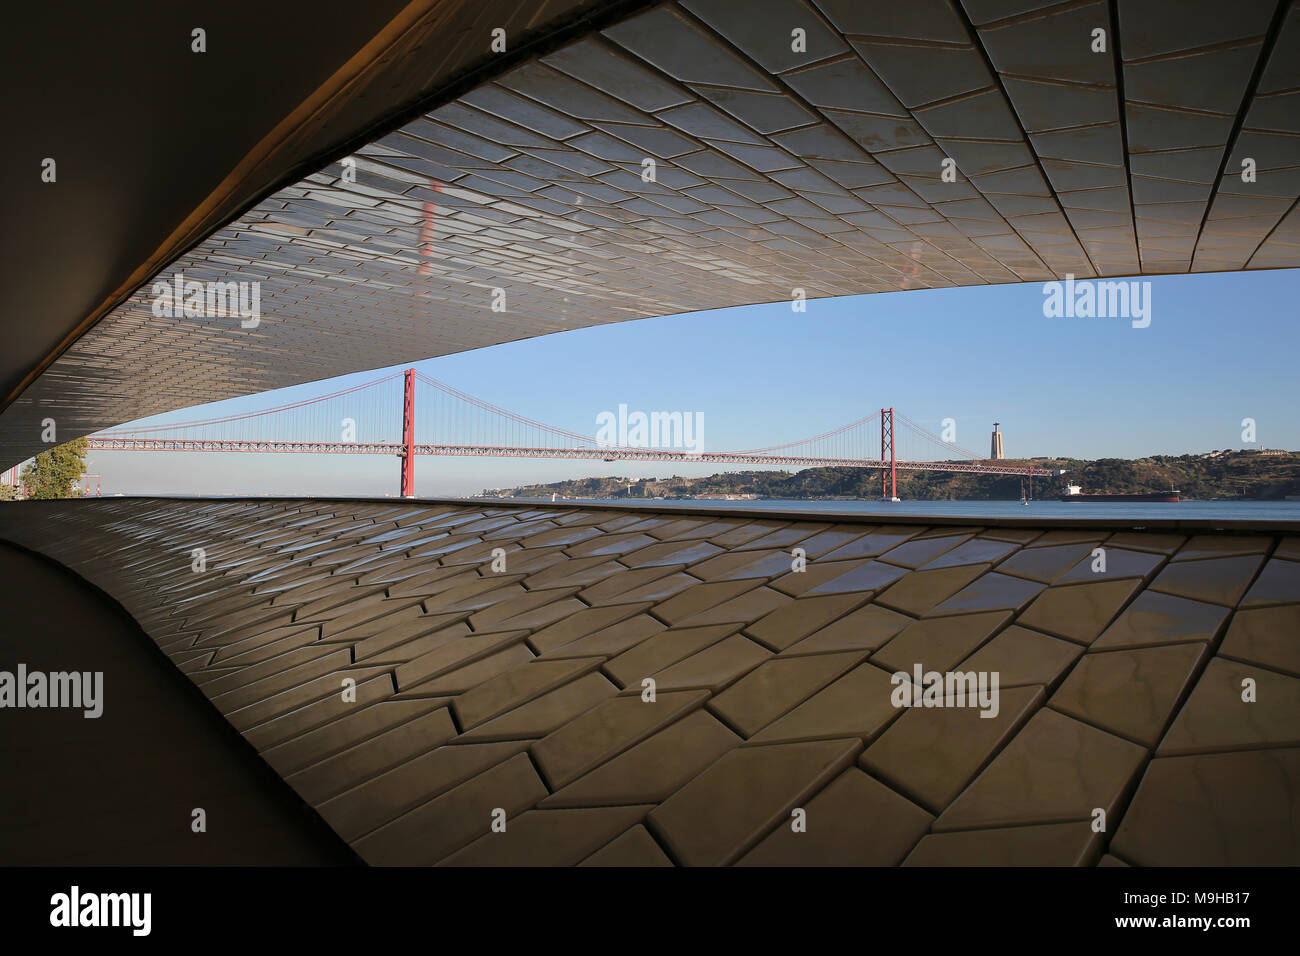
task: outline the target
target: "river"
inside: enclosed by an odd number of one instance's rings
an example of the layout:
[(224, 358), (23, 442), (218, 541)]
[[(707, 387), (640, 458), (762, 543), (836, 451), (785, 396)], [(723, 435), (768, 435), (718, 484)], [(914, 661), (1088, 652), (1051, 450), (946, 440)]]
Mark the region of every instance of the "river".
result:
[[(1020, 501), (906, 500), (894, 503), (875, 500), (801, 500), (779, 499), (735, 500), (701, 499), (643, 499), (634, 497), (614, 499), (582, 499), (611, 504), (662, 505), (674, 507), (692, 507), (785, 510), (807, 513), (821, 511), (852, 512), (933, 519), (939, 517), (1014, 518), (1041, 518), (1047, 520), (1075, 518), (1110, 518), (1144, 520), (1156, 518), (1224, 520), (1251, 520), (1275, 522), (1300, 521), (1300, 501), (1183, 501), (1176, 503), (1068, 502), (1054, 500), (1035, 500), (1024, 506)], [(549, 498), (526, 499), (518, 498), (510, 500), (548, 502)]]

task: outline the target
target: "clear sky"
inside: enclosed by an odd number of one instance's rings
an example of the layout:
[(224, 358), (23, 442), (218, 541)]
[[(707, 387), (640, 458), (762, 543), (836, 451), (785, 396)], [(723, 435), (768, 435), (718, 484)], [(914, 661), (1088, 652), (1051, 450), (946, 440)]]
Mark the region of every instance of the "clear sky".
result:
[[(810, 301), (802, 314), (785, 302), (634, 321), (547, 336), (411, 364), (431, 376), (499, 407), (594, 437), (598, 413), (619, 408), (703, 412), (706, 451), (734, 450), (775, 444), (821, 433), (890, 405), (938, 434), (946, 417), (957, 421), (957, 444), (986, 450), (992, 421), (1001, 421), (1007, 456), (1134, 457), (1248, 447), (1300, 449), (1298, 370), (1300, 270), (1151, 277), (1149, 327), (1135, 329), (1127, 318), (1046, 318), (1042, 283), (877, 294)], [(327, 494), (383, 495), (397, 492), (398, 459), (384, 457), (93, 452), (89, 471), (102, 474), (104, 493)], [(473, 494), (492, 488), (594, 475), (657, 476), (712, 473), (718, 468), (557, 460), (418, 458), (415, 489), (422, 496)], [(372, 371), (170, 414), (154, 420), (186, 420), (276, 405), (374, 379)], [(1257, 422), (1257, 445), (1242, 442), (1244, 417)]]

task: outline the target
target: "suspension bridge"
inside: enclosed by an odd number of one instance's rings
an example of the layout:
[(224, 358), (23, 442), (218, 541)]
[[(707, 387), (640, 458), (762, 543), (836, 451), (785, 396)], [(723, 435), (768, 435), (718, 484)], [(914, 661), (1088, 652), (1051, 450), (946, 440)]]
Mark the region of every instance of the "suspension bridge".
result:
[[(88, 436), (92, 450), (121, 451), (390, 455), (400, 458), (400, 494), (414, 496), (414, 461), (417, 456), (455, 456), (570, 459), (823, 467), (854, 467), (881, 471), (881, 498), (896, 500), (896, 471), (933, 471), (1016, 476), (1027, 479), (1056, 476), (1059, 472), (982, 457), (937, 436), (891, 407), (815, 436), (768, 447), (736, 451), (694, 451), (680, 447), (685, 424), (681, 413), (652, 413), (672, 440), (648, 447), (636, 441), (615, 442), (542, 423), (483, 401), (412, 368), (334, 392), (266, 409), (192, 421), (136, 425), (127, 430), (109, 430)], [(941, 460), (898, 454), (915, 448), (922, 455), (943, 451), (947, 457)], [(879, 457), (871, 457), (879, 442)]]

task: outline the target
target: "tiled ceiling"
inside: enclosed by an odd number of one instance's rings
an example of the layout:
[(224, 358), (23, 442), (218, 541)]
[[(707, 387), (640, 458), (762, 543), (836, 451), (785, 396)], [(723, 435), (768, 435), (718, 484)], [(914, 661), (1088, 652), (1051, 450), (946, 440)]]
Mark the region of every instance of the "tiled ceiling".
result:
[(269, 197), (173, 263), (161, 278), (261, 282), (261, 323), (245, 329), (236, 318), (155, 317), (149, 284), (73, 345), (0, 419), (0, 447), (10, 462), (39, 449), (40, 421), (54, 416), (63, 438), (174, 408), (569, 329), (655, 315), (805, 297), (1083, 277), (1271, 268), (1300, 266), (1300, 10), (1294, 2), (1186, 0), (1045, 3), (1032, 0), (915, 0), (904, 5), (835, 0), (682, 0), (657, 6), (518, 65), (358, 150), (353, 171), (339, 162)]

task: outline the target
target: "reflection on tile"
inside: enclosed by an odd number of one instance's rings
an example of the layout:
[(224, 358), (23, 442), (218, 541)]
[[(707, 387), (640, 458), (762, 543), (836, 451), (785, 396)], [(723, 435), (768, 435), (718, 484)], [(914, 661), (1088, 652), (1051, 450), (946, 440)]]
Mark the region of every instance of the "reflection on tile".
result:
[(1086, 654), (1048, 702), (1053, 708), (1150, 748), (1154, 747), (1171, 717), (1177, 702), (1186, 692), (1208, 650), (1204, 644), (1184, 643), (1136, 649)]
[(1171, 563), (1155, 579), (1150, 586), (1153, 590), (1231, 607), (1242, 597), (1263, 560), (1261, 556), (1244, 556)]
[(1031, 550), (1043, 547), (1055, 547), (1061, 545), (1074, 545), (1086, 543), (1099, 543), (1107, 536), (1106, 532), (1088, 529), (1052, 530), (1044, 532), (1026, 545), (1026, 550)]
[(912, 623), (871, 657), (872, 663), (892, 671), (912, 672), (915, 665), (920, 664), (924, 671), (946, 671), (967, 657), (1012, 619), (1010, 612), (995, 611), (985, 613), (925, 619)]
[(1295, 636), (1300, 633), (1300, 604), (1236, 612), (1219, 651), (1224, 657), (1257, 664), (1300, 678), (1300, 641)]
[(603, 670), (623, 687), (638, 684), (644, 679), (724, 639), (740, 629), (737, 623), (693, 628), (670, 629), (657, 634), (607, 662)]
[(1079, 644), (1062, 640), (1015, 625), (1004, 630), (959, 665), (960, 670), (999, 674), (1000, 686), (1004, 688), (1034, 684), (1051, 688), (1085, 650)]
[(737, 596), (761, 586), (759, 581), (751, 580), (720, 582), (698, 584), (654, 605), (654, 617), (674, 626), (695, 615), (725, 603)]
[(1029, 603), (1044, 587), (1039, 583), (994, 572), (983, 575), (951, 598), (939, 604), (931, 613), (938, 615), (1002, 609), (1019, 610)]
[(602, 629), (576, 641), (562, 645), (539, 655), (540, 659), (601, 656), (613, 658), (665, 629), (664, 625), (648, 615), (640, 614)]
[(906, 569), (878, 562), (868, 562), (854, 568), (811, 589), (807, 593), (813, 596), (848, 593), (871, 592), (889, 585), (907, 573)]
[(1056, 584), (1083, 583), (1128, 578), (1145, 578), (1165, 561), (1163, 555), (1117, 547), (1108, 543), (1091, 551), (1067, 572), (1056, 580)]
[(1195, 535), (1173, 556), (1173, 561), (1181, 561), (1212, 557), (1221, 557), (1230, 555), (1261, 554), (1267, 550), (1271, 542), (1269, 538), (1262, 536), (1228, 535)]
[(746, 737), (751, 736), (862, 661), (866, 651), (849, 651), (791, 658), (779, 657), (766, 661), (712, 700), (707, 706), (728, 724)]
[(899, 713), (890, 700), (893, 687), (890, 672), (867, 663), (858, 666), (752, 737), (753, 742), (776, 742), (838, 737), (859, 737), (865, 740), (873, 738)]
[(905, 576), (875, 599), (879, 604), (915, 616), (923, 615), (948, 598), (955, 594), (989, 569), (989, 565), (977, 564), (958, 567), (914, 572)]
[(1091, 820), (1094, 808), (1104, 809), (1108, 818), (1114, 815), (1121, 797), (1147, 758), (1143, 748), (1048, 709), (1041, 709), (962, 794), (948, 808), (934, 825), (934, 831)]
[(1149, 551), (1170, 555), (1177, 551), (1187, 540), (1185, 536), (1180, 535), (1143, 532), (1118, 532), (1106, 538), (1104, 544), (1107, 549), (1118, 548)]
[(1268, 562), (1241, 602), (1241, 607), (1246, 608), (1278, 604), (1300, 602), (1300, 561), (1274, 559)]
[(749, 624), (790, 603), (792, 598), (767, 586), (749, 590), (738, 596), (715, 606), (684, 618), (674, 623), (679, 627), (695, 627), (716, 624), (734, 623)]
[(1086, 644), (1090, 643), (1102, 633), (1124, 605), (1141, 587), (1140, 581), (1132, 579), (1047, 588), (1018, 619), (1024, 626)]
[(804, 597), (781, 607), (745, 628), (745, 634), (775, 651), (780, 651), (785, 649), (865, 603), (869, 595), (853, 592), (843, 594)]
[(704, 689), (716, 694), (740, 677), (757, 667), (773, 655), (769, 650), (742, 635), (734, 634), (652, 675), (658, 690)]
[(940, 555), (921, 567), (925, 570), (929, 570), (973, 564), (995, 563), (1018, 548), (1015, 544), (990, 539), (976, 538)]
[(1034, 709), (1041, 705), (1043, 693), (1039, 687), (999, 688), (996, 714), (990, 709), (988, 718), (982, 715), (978, 702), (945, 698), (943, 707), (909, 709), (862, 754), (860, 765), (934, 813), (942, 812), (994, 754), (1012, 737)]
[[(1160, 744), (1158, 754), (1164, 756), (1259, 747), (1300, 745), (1300, 679), (1271, 671), (1261, 667), (1216, 657), (1206, 666), (1191, 695)], [(1245, 699), (1253, 692), (1254, 700)]]
[(535, 630), (527, 639), (530, 646), (540, 653), (560, 647), (634, 616), (653, 606), (652, 602), (643, 602), (635, 604), (618, 605), (580, 610), (557, 622)]
[(825, 560), (832, 561), (855, 558), (874, 557), (879, 555), (921, 532), (924, 528), (911, 526), (889, 526), (856, 539), (825, 555)]
[(1149, 646), (1187, 641), (1212, 641), (1217, 637), (1230, 612), (1222, 607), (1145, 590), (1135, 599), (1092, 645), (1094, 650)]
[(999, 565), (999, 572), (1025, 577), (1045, 583), (1051, 583), (1075, 565), (1093, 550), (1092, 543), (1068, 543), (1045, 547), (1025, 548), (1012, 555)]
[(793, 597), (799, 597), (824, 584), (840, 577), (851, 571), (868, 563), (864, 558), (856, 560), (828, 562), (824, 561), (810, 561), (806, 568), (799, 571), (793, 570), (776, 578), (770, 582), (770, 587)]
[(868, 604), (842, 617), (782, 651), (781, 656), (828, 653), (847, 650), (875, 650), (908, 625), (913, 619), (876, 604)]
[(915, 569), (951, 550), (970, 538), (969, 534), (915, 538), (888, 551), (880, 556), (880, 560), (905, 567)]

